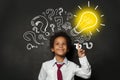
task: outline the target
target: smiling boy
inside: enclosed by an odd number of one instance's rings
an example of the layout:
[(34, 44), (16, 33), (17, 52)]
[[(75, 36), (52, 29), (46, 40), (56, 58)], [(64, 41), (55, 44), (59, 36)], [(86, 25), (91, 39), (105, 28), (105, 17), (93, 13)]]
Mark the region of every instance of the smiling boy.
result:
[[(79, 76), (77, 77), (81, 77), (85, 79), (86, 79), (90, 78), (91, 74), (91, 67), (87, 59), (85, 52), (85, 50), (79, 48), (81, 47), (78, 47), (78, 49), (77, 53), (79, 58), (78, 58), (81, 65), (81, 67), (73, 62), (69, 61), (66, 57), (66, 54), (70, 51), (71, 41), (70, 37), (64, 32), (59, 32), (55, 34), (51, 37), (50, 42), (50, 46), (51, 50), (54, 54), (55, 55), (53, 60), (47, 61), (43, 63), (38, 77), (38, 80), (74, 80), (74, 75)], [(79, 46), (79, 44), (77, 45)]]

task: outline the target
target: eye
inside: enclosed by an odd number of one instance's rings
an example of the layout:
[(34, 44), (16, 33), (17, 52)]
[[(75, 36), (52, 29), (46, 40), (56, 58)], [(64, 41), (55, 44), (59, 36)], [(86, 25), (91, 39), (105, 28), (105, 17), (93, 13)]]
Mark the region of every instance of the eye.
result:
[(66, 43), (63, 43), (63, 45), (66, 45)]
[(59, 43), (55, 43), (55, 45), (59, 45)]

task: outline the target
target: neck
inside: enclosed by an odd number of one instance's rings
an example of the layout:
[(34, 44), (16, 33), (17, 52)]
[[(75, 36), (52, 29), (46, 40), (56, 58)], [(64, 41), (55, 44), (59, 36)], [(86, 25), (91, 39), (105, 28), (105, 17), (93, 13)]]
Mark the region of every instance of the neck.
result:
[(58, 63), (59, 62), (63, 62), (65, 57), (60, 56), (56, 55), (55, 57)]

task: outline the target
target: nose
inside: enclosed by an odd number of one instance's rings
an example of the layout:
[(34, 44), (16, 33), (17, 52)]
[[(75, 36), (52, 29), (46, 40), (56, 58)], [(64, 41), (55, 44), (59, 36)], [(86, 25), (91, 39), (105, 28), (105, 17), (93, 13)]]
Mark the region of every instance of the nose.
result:
[(59, 44), (59, 47), (62, 48), (63, 46), (63, 44)]

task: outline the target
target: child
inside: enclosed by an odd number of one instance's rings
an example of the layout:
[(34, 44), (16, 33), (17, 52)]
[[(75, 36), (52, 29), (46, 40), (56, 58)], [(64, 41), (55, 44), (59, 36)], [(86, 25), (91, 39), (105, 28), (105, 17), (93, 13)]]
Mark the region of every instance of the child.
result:
[[(54, 33), (56, 34), (52, 36), (50, 40), (50, 46), (51, 50), (54, 54), (55, 55), (53, 60), (47, 61), (43, 63), (38, 77), (38, 80), (74, 80), (74, 75), (81, 77), (85, 79), (88, 79), (91, 75), (91, 67), (85, 55), (85, 50), (81, 49), (80, 48), (80, 47), (78, 47), (78, 51), (77, 51), (78, 53), (79, 61), (81, 65), (81, 67), (78, 67), (80, 66), (70, 61), (66, 58), (66, 54), (70, 51), (71, 41), (70, 37), (64, 32), (57, 32), (59, 33)], [(79, 46), (79, 44), (77, 45)]]

